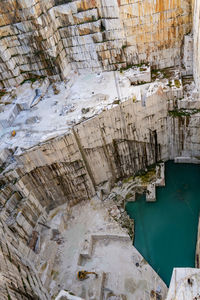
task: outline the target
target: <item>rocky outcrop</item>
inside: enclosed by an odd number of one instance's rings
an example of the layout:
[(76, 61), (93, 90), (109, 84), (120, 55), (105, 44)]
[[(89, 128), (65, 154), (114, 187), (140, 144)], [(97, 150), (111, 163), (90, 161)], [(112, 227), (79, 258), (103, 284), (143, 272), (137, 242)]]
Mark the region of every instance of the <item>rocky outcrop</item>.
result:
[(71, 69), (111, 70), (129, 65), (144, 62), (149, 62), (155, 67), (162, 68), (180, 64), (181, 45), (185, 34), (191, 31), (192, 25), (191, 0), (178, 1), (144, 0), (138, 2), (125, 0), (110, 0), (109, 2), (102, 0), (53, 1), (39, 0), (30, 1), (18, 0), (3, 0), (0, 4), (1, 19), (0, 24), (0, 80), (3, 87), (17, 85), (25, 79), (35, 76), (48, 76), (55, 78), (66, 77)]

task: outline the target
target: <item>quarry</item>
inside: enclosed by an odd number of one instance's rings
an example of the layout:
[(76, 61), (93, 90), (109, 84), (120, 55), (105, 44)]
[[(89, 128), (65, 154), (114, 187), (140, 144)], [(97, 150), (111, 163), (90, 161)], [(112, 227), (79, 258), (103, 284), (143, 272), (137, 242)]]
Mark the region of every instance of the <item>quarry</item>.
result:
[[(200, 232), (198, 190), (200, 151), (200, 0), (0, 0), (0, 299), (68, 300), (191, 300), (200, 299)], [(166, 230), (161, 226), (164, 221), (165, 207), (159, 208), (156, 217), (152, 211), (161, 200), (160, 195), (165, 189), (167, 202), (171, 203), (168, 224), (172, 223), (171, 217), (179, 225), (177, 243), (182, 245), (178, 250), (182, 257), (190, 252), (189, 263), (175, 261), (170, 269), (169, 282), (162, 276), (161, 267), (154, 267), (150, 254), (144, 251), (148, 241), (147, 251), (160, 247), (153, 238), (149, 241), (146, 237), (154, 228), (162, 237), (161, 244), (168, 238)], [(186, 243), (186, 230), (175, 216), (181, 206), (192, 214), (187, 235), (192, 237), (192, 250), (187, 252), (191, 245)], [(166, 266), (172, 259), (168, 246), (176, 243), (170, 236), (166, 244), (166, 256), (163, 260)], [(171, 192), (167, 188), (176, 184), (180, 178), (180, 185)], [(138, 234), (145, 241), (138, 247)], [(139, 206), (141, 194), (144, 199), (144, 206)], [(193, 207), (189, 194), (197, 200)], [(176, 174), (180, 163), (182, 177)], [(145, 231), (137, 231), (140, 225), (144, 229), (147, 224)], [(147, 223), (143, 218), (147, 210)], [(182, 218), (187, 218), (183, 209)]]

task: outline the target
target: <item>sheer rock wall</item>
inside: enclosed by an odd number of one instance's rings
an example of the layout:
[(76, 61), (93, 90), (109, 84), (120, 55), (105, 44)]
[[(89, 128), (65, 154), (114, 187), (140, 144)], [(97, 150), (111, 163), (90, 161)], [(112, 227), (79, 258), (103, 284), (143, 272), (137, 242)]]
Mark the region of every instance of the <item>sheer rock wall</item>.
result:
[[(44, 206), (54, 207), (67, 201), (72, 204), (90, 197), (94, 194), (97, 186), (107, 181), (112, 183), (121, 178), (136, 174), (140, 170), (161, 160), (173, 159), (177, 157), (199, 157), (200, 152), (199, 135), (199, 114), (197, 110), (200, 108), (200, 101), (196, 100), (191, 101), (187, 100), (173, 100), (175, 92), (170, 91), (166, 92), (158, 89), (157, 93), (150, 96), (146, 99), (146, 106), (142, 106), (140, 101), (129, 100), (109, 110), (103, 112), (94, 118), (74, 126), (71, 133), (51, 140), (28, 150), (15, 157), (19, 164), (24, 166), (17, 171), (20, 176), (20, 181), (40, 202)], [(189, 109), (192, 115), (177, 115), (178, 109)], [(173, 111), (170, 115), (168, 111)]]
[(0, 299), (24, 299), (45, 300), (50, 298), (46, 290), (44, 289), (35, 267), (36, 263), (39, 258), (35, 250), (36, 242), (33, 237), (36, 224), (39, 220), (45, 221), (45, 212), (40, 203), (28, 192), (23, 191), (17, 182), (17, 178), (14, 171), (9, 176), (8, 180), (5, 175), (4, 180), (0, 180), (0, 234), (1, 238), (0, 247), (0, 259), (1, 263), (0, 272)]
[(194, 57), (193, 72), (195, 81), (198, 91), (200, 91), (200, 40), (200, 3), (198, 0), (194, 0), (193, 17), (193, 27), (194, 45)]
[(181, 47), (184, 35), (190, 32), (192, 28), (192, 0), (176, 0), (172, 1), (152, 0), (144, 0), (140, 1), (132, 0), (79, 0), (75, 1), (43, 0), (1, 0), (0, 5), (0, 77), (1, 85), (5, 87), (16, 85), (35, 74), (39, 76), (50, 76), (54, 78), (65, 78), (71, 69), (113, 70), (117, 68), (124, 67), (128, 64), (137, 64), (141, 62), (150, 62), (154, 67), (163, 68), (180, 64)]
[[(159, 161), (182, 157), (200, 159), (200, 141), (199, 136), (200, 118), (199, 113), (188, 115), (169, 115), (167, 111), (181, 108), (200, 109), (200, 101), (174, 100), (175, 95), (160, 90), (146, 100), (146, 106), (142, 106), (141, 102), (127, 101), (85, 122), (75, 126), (72, 132), (37, 146), (15, 157), (19, 163), (0, 177), (0, 224), (1, 244), (0, 299), (30, 299), (30, 295), (36, 299), (50, 299), (44, 288), (34, 267), (40, 258), (36, 251), (39, 240), (37, 233), (38, 220), (45, 222), (45, 211), (66, 202), (71, 205), (94, 196), (97, 186), (107, 181), (111, 184), (119, 179), (135, 174), (140, 170)], [(1, 0), (0, 5), (0, 79), (2, 87), (13, 86), (34, 75), (61, 78), (66, 77), (71, 69), (110, 70), (143, 61), (150, 62), (154, 67), (163, 68), (180, 64), (183, 36), (192, 30), (191, 0), (157, 1), (113, 0), (66, 1), (62, 0)], [(194, 75), (197, 85), (199, 84), (199, 16), (200, 6), (197, 0), (194, 5)]]

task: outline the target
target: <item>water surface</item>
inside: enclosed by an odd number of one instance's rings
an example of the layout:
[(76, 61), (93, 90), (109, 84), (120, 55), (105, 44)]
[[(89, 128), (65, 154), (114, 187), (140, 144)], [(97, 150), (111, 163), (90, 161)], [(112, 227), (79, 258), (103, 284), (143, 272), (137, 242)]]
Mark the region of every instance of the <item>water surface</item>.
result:
[(131, 218), (135, 219), (135, 238), (134, 245), (165, 282), (169, 286), (172, 273), (174, 267), (195, 267), (195, 253), (198, 221), (198, 217), (200, 209), (200, 166), (189, 164), (176, 164), (169, 160), (166, 164), (165, 177), (166, 187), (158, 187), (156, 191), (157, 199), (156, 203), (147, 203), (145, 200), (145, 195), (140, 196), (136, 202), (130, 202), (126, 204), (126, 209)]

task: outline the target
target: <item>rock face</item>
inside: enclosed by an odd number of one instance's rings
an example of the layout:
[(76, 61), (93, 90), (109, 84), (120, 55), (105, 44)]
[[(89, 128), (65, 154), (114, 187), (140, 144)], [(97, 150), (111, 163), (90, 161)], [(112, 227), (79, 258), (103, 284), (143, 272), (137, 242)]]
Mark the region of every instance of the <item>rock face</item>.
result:
[(153, 67), (162, 68), (180, 64), (181, 45), (184, 35), (191, 31), (192, 25), (191, 0), (175, 1), (150, 0), (137, 1), (133, 0), (112, 0), (108, 2), (103, 0), (79, 0), (75, 1), (43, 0), (26, 1), (22, 0), (3, 0), (0, 4), (0, 37), (0, 80), (3, 87), (17, 85), (25, 79), (35, 76), (50, 76), (54, 78), (66, 77), (71, 69), (113, 70), (127, 65), (145, 62), (150, 62)]
[(194, 18), (193, 22), (193, 26), (194, 44), (194, 66), (193, 64), (194, 72), (194, 77), (196, 84), (198, 90), (199, 90), (200, 80), (200, 59), (199, 61), (200, 55), (200, 46), (199, 42), (200, 32), (200, 4), (198, 0), (194, 0), (194, 14), (193, 18)]
[[(43, 206), (51, 208), (68, 201), (72, 205), (79, 201), (86, 199), (94, 195), (96, 187), (106, 181), (113, 182), (122, 178), (136, 174), (140, 170), (161, 160), (173, 159), (177, 157), (198, 158), (200, 154), (198, 127), (199, 129), (199, 115), (200, 101), (191, 101), (187, 99), (177, 100), (171, 100), (177, 95), (182, 98), (181, 87), (173, 90), (164, 91), (159, 87), (156, 93), (146, 97), (146, 102), (144, 107), (139, 100), (135, 102), (131, 99), (118, 105), (111, 109), (103, 112), (94, 118), (74, 126), (71, 133), (56, 138), (16, 155), (15, 159), (22, 167), (16, 169), (15, 173), (17, 177), (19, 189), (33, 194)], [(11, 170), (6, 177), (12, 176)]]
[(0, 180), (0, 205), (1, 209), (0, 218), (0, 233), (1, 237), (0, 258), (1, 263), (0, 298), (3, 299), (43, 299), (41, 300), (49, 299), (47, 291), (43, 287), (37, 272), (34, 266), (38, 258), (35, 252), (30, 249), (29, 245), (32, 238), (33, 230), (39, 218), (40, 219), (45, 220), (45, 211), (36, 199), (29, 194), (28, 199), (23, 192), (19, 192), (17, 187), (10, 177), (10, 183), (5, 184)]
[[(39, 222), (44, 227), (46, 211), (64, 203), (73, 205), (94, 195), (98, 185), (108, 182), (110, 186), (119, 179), (136, 174), (140, 170), (161, 160), (175, 159), (179, 161), (192, 161), (199, 162), (200, 150), (199, 128), (200, 124), (200, 101), (195, 98), (182, 99), (182, 87), (179, 80), (169, 83), (170, 89), (158, 87), (157, 92), (149, 95), (142, 95), (142, 103), (136, 99), (130, 99), (108, 110), (89, 120), (74, 126), (71, 132), (34, 147), (15, 156), (15, 164), (10, 150), (5, 150), (0, 153), (0, 235), (1, 246), (0, 299), (28, 299), (31, 295), (35, 299), (49, 299), (49, 295), (43, 287), (34, 266), (39, 264), (40, 258), (37, 254), (40, 247)], [(133, 64), (150, 63), (153, 67), (162, 68), (181, 64), (181, 44), (185, 35), (184, 61), (186, 75), (192, 73), (190, 56), (192, 52), (192, 38), (189, 34), (192, 28), (192, 0), (143, 0), (139, 1), (131, 0), (79, 0), (75, 1), (59, 0), (1, 0), (0, 8), (0, 88), (14, 86), (29, 78), (45, 76), (54, 79), (65, 78), (71, 70), (110, 70), (125, 68)], [(194, 4), (194, 75), (197, 86), (200, 82), (199, 47), (199, 20), (200, 2), (196, 0)], [(0, 120), (2, 130), (5, 126), (5, 122), (11, 122), (19, 107), (17, 105), (10, 116)], [(34, 118), (27, 122), (35, 122)]]
[[(159, 161), (182, 157), (188, 158), (195, 157), (200, 157), (199, 133), (200, 117), (199, 113), (200, 101), (174, 100), (176, 95), (182, 96), (179, 89), (164, 91), (159, 88), (156, 93), (147, 97), (145, 106), (141, 106), (141, 101), (129, 100), (120, 104), (109, 110), (103, 112), (98, 116), (75, 126), (71, 133), (51, 140), (28, 150), (15, 157), (19, 165), (11, 165), (6, 171), (4, 165), (9, 159), (10, 152), (3, 153), (1, 157), (2, 163), (0, 186), (1, 217), (1, 253), (2, 259), (5, 263), (2, 268), (1, 274), (4, 278), (1, 282), (1, 298), (4, 299), (7, 295), (11, 295), (12, 299), (23, 299), (23, 293), (39, 295), (39, 299), (48, 299), (48, 296), (43, 288), (34, 267), (40, 258), (37, 254), (39, 241), (38, 220), (45, 224), (45, 208), (50, 209), (67, 202), (71, 205), (89, 198), (95, 194), (96, 186), (107, 181), (112, 183), (121, 178), (136, 174), (138, 170), (143, 169), (150, 165)], [(9, 272), (9, 280), (5, 279)], [(13, 286), (10, 279), (12, 278)]]

